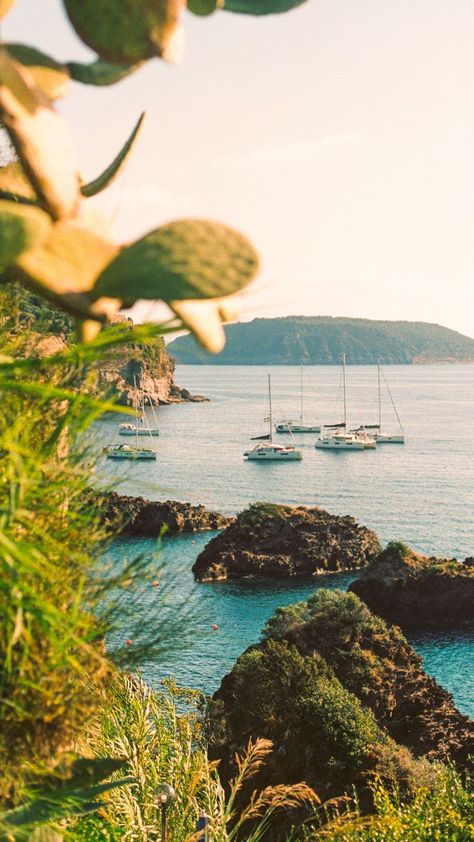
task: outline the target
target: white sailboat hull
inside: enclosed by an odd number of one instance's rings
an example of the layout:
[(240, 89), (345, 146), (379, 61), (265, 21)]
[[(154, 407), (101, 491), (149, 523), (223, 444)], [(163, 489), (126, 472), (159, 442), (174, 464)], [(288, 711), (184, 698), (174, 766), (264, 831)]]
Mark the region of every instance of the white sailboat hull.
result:
[(378, 444), (390, 443), (397, 444), (405, 444), (405, 438), (404, 434), (398, 434), (392, 435), (380, 433), (381, 434), (376, 434), (376, 440)]
[(244, 453), (244, 457), (248, 460), (257, 461), (298, 461), (302, 459), (302, 454), (300, 450), (293, 448), (274, 445), (269, 445), (265, 446), (258, 446)]
[(150, 428), (150, 429), (139, 427), (119, 427), (119, 435), (124, 436), (159, 436), (159, 430), (156, 428)]
[(321, 433), (321, 426), (315, 425), (310, 425), (298, 423), (293, 423), (290, 421), (286, 422), (281, 422), (275, 425), (275, 431), (278, 433)]
[(158, 458), (155, 450), (144, 448), (138, 448), (126, 445), (112, 445), (104, 447), (104, 452), (107, 458), (111, 459), (128, 460), (136, 461), (139, 460), (156, 460)]
[(350, 450), (355, 451), (363, 451), (365, 448), (364, 442), (335, 436), (333, 437), (324, 437), (317, 440), (315, 444), (315, 449), (320, 449), (340, 451), (346, 451)]

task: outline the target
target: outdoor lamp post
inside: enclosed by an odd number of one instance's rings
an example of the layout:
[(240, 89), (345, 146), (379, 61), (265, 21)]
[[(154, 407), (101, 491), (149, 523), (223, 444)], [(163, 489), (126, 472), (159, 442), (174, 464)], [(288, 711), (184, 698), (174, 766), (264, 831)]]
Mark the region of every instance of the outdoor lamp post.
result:
[(161, 812), (161, 842), (166, 842), (167, 838), (166, 819), (167, 808), (172, 804), (176, 797), (175, 789), (167, 783), (160, 783), (157, 787), (156, 791), (157, 795), (157, 802)]

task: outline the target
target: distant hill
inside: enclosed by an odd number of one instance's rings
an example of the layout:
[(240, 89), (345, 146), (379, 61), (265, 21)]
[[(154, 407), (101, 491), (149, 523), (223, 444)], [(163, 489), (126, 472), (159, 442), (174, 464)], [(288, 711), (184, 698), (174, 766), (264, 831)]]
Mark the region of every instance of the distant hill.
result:
[(237, 323), (226, 326), (227, 344), (219, 355), (213, 356), (202, 350), (190, 336), (180, 337), (168, 344), (168, 352), (178, 363), (191, 364), (243, 365), (339, 364), (345, 352), (347, 364), (375, 364), (378, 358), (385, 364), (405, 364), (443, 362), (474, 362), (474, 340), (450, 329), (429, 323), (401, 321), (381, 321), (336, 317), (322, 317), (291, 316), (271, 319), (259, 318), (247, 323)]

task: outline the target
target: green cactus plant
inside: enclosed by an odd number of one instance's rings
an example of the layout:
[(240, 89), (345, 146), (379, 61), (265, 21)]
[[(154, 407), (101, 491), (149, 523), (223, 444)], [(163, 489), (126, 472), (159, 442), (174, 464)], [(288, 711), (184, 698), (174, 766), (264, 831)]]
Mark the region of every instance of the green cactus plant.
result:
[(255, 15), (265, 15), (270, 14), (283, 13), (303, 4), (307, 0), (222, 0), (222, 5), (225, 10), (237, 13)]
[(0, 270), (4, 270), (19, 259), (21, 255), (39, 244), (46, 238), (52, 227), (50, 217), (41, 209), (0, 199)]
[(134, 63), (157, 56), (169, 59), (171, 52), (173, 39), (177, 31), (181, 12), (185, 4), (185, 0), (118, 0), (64, 0), (65, 9), (74, 28), (84, 42), (108, 62), (121, 64)]
[(49, 100), (55, 100), (61, 97), (67, 92), (70, 81), (70, 74), (66, 66), (56, 61), (42, 52), (28, 45), (13, 43), (5, 43), (4, 48), (12, 58), (25, 67), (32, 76), (36, 85)]
[[(234, 293), (251, 281), (258, 269), (258, 257), (253, 247), (243, 235), (222, 224), (198, 219), (177, 221), (160, 227), (124, 249), (106, 268), (99, 277), (94, 288), (94, 295), (115, 297), (130, 302), (132, 294), (136, 299), (160, 299), (167, 301), (186, 299), (217, 298)], [(130, 289), (130, 276), (134, 277), (133, 290)]]

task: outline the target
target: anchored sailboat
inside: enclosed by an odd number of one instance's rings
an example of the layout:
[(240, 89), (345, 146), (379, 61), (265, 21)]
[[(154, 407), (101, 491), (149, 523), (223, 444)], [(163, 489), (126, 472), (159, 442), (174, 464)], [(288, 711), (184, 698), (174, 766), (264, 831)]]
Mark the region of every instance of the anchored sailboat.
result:
[[(150, 426), (149, 420), (145, 410), (145, 394), (142, 389), (136, 403), (139, 403), (140, 416), (137, 423), (124, 423), (119, 425), (119, 435), (124, 436), (159, 436), (158, 421), (154, 405), (150, 404), (154, 420), (154, 426)], [(134, 379), (135, 393), (137, 394), (138, 391), (135, 376)]]
[[(378, 371), (378, 432), (374, 435), (378, 443), (388, 443), (405, 444), (405, 437), (403, 427), (395, 404), (387, 382), (380, 365), (380, 359), (377, 363)], [(381, 390), (381, 376), (382, 376), (394, 411), (399, 425), (399, 432), (394, 434), (387, 434), (382, 431), (382, 413)]]
[(271, 381), (270, 375), (268, 375), (268, 388), (269, 410), (268, 423), (269, 421), (269, 434), (264, 437), (255, 437), (257, 438), (266, 438), (266, 443), (257, 444), (252, 450), (244, 452), (244, 456), (247, 460), (262, 461), (293, 461), (302, 459), (302, 452), (294, 446), (275, 444), (272, 438), (273, 427), (272, 412)]
[(303, 420), (303, 366), (300, 366), (300, 420), (295, 422), (289, 419), (279, 422), (275, 425), (275, 431), (278, 433), (321, 433), (321, 426), (317, 425), (305, 424)]
[[(157, 427), (154, 433), (150, 427), (144, 408), (144, 401), (142, 396), (140, 403), (142, 415), (146, 420), (147, 428), (139, 427), (138, 424), (124, 424), (119, 426), (119, 435), (129, 435), (135, 437), (135, 444), (115, 444), (105, 446), (103, 450), (107, 458), (111, 459), (134, 460), (151, 460), (156, 461), (157, 457), (156, 451), (152, 448), (141, 446), (138, 443), (138, 437), (142, 435), (149, 435), (151, 442), (153, 436), (159, 434)], [(135, 382), (135, 386), (134, 407), (137, 414), (138, 411), (138, 402), (136, 384)]]
[[(338, 451), (360, 451), (375, 446), (372, 439), (368, 439), (358, 438), (356, 434), (347, 432), (347, 411), (346, 388), (346, 371), (345, 354), (343, 354), (342, 361), (343, 395), (343, 422), (325, 426), (324, 434), (318, 438), (315, 443), (315, 449), (324, 449)], [(331, 430), (331, 432), (326, 432), (326, 430)]]

